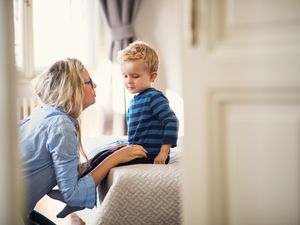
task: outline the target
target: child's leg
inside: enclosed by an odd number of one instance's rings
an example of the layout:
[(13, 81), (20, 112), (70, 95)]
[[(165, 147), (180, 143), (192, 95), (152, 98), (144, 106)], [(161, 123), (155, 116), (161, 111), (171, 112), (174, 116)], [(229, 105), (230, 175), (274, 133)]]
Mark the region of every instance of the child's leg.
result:
[[(158, 154), (154, 154), (148, 153), (147, 156), (147, 158), (138, 158), (125, 163), (118, 164), (118, 166), (132, 165), (135, 164), (153, 164), (154, 162), (154, 160), (157, 155)], [(169, 154), (166, 160), (165, 164), (168, 164), (170, 159)]]
[(83, 210), (85, 207), (70, 206), (66, 205), (56, 216), (58, 218), (64, 218), (68, 215), (76, 211)]
[[(70, 213), (84, 209), (84, 207), (77, 207), (75, 206), (73, 207), (66, 205), (63, 210), (62, 210), (55, 216), (58, 218), (63, 218), (70, 214)], [(64, 202), (63, 196), (62, 195), (60, 191), (58, 190), (51, 190), (47, 195), (53, 199), (58, 200)]]
[(34, 210), (30, 213), (29, 218), (29, 224), (38, 224), (51, 225), (55, 225), (55, 223), (54, 223), (46, 217), (38, 212)]
[(88, 174), (89, 173), (95, 168), (106, 158), (110, 155), (116, 151), (107, 150), (103, 150), (105, 151), (102, 151), (95, 155), (91, 160), (89, 164), (89, 166), (85, 172), (81, 174), (79, 178), (80, 178)]
[[(106, 150), (102, 152), (101, 152), (94, 156), (90, 163), (90, 167), (79, 177), (82, 177), (86, 175), (90, 172), (97, 166), (107, 157), (116, 151), (120, 149), (119, 148), (113, 151), (111, 150)], [(147, 154), (147, 158), (138, 158), (125, 163), (122, 163), (117, 166), (120, 166), (130, 165), (137, 164), (153, 164), (154, 160), (157, 155), (158, 154)], [(71, 207), (67, 205), (61, 212), (57, 214), (58, 219), (59, 218), (63, 218), (73, 212), (84, 209), (83, 207)], [(52, 198), (63, 201), (61, 200), (63, 196), (59, 196), (60, 192), (55, 194), (56, 193), (52, 190), (50, 194)], [(170, 157), (168, 155), (166, 162), (167, 165), (169, 162)]]
[[(109, 155), (111, 154), (108, 150), (104, 150), (106, 151), (101, 152), (94, 156), (92, 160), (91, 160), (89, 164), (90, 164), (86, 170), (86, 171), (82, 173), (79, 177), (79, 178), (83, 177), (89, 173), (100, 163)], [(56, 200), (58, 200), (64, 202), (62, 195), (59, 190), (51, 190), (47, 195), (52, 198)]]

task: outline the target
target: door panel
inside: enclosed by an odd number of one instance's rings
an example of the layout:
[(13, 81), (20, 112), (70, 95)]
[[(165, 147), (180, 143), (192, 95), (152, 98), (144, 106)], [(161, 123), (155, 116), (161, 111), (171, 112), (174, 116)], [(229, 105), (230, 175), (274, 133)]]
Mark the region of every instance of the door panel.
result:
[(224, 107), (224, 149), (225, 173), (226, 181), (225, 187), (226, 205), (228, 216), (228, 224), (239, 225), (252, 225), (299, 224), (300, 218), (300, 150), (299, 136), (300, 138), (300, 105), (283, 104), (275, 102), (263, 104), (230, 104)]
[[(251, 225), (300, 224), (300, 126), (300, 0), (256, 0), (252, 1), (236, 0), (201, 0), (184, 2), (184, 14), (183, 70), (185, 115), (185, 132), (184, 143), (185, 149), (183, 162), (184, 170), (184, 224), (239, 225)], [(195, 2), (198, 10), (195, 16), (198, 23), (196, 32), (191, 32), (189, 24), (191, 13), (190, 8)], [(191, 45), (189, 38), (192, 33), (197, 41), (195, 45)]]

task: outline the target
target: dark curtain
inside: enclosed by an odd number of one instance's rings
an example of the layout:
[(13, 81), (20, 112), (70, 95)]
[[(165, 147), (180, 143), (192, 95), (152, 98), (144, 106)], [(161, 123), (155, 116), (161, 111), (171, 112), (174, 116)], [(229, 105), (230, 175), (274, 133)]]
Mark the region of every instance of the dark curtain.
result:
[[(104, 18), (109, 29), (111, 38), (109, 57), (112, 63), (117, 61), (117, 55), (118, 51), (123, 49), (136, 39), (136, 36), (132, 25), (137, 13), (141, 0), (99, 0), (102, 15)], [(123, 90), (124, 103), (124, 112), (121, 116), (116, 112), (113, 111), (113, 101), (112, 94), (115, 88), (113, 84), (116, 78), (113, 74), (113, 63), (110, 78), (111, 82), (110, 87), (110, 92), (108, 104), (106, 106), (104, 111), (105, 115), (104, 130), (104, 134), (114, 134), (114, 126), (120, 126), (118, 118), (123, 117), (123, 127), (122, 125), (123, 134), (127, 134), (126, 119), (126, 107), (125, 90)]]
[(134, 29), (132, 24), (137, 13), (141, 0), (100, 0), (100, 2), (102, 13), (105, 18), (107, 24), (110, 29), (111, 35), (111, 40), (110, 53), (109, 57), (112, 62), (116, 61), (117, 56), (117, 52), (128, 46), (132, 42), (136, 39)]

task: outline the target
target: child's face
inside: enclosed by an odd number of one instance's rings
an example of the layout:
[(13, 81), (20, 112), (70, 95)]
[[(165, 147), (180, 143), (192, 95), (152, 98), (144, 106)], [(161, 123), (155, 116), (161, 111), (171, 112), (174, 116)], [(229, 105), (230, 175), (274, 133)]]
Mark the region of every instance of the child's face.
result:
[(141, 60), (138, 60), (134, 61), (127, 61), (122, 64), (121, 65), (121, 72), (123, 76), (124, 82), (124, 84), (128, 91), (133, 94), (139, 93), (151, 87), (151, 83), (154, 82), (155, 79), (157, 75), (157, 73), (151, 73), (146, 70), (145, 70), (143, 61)]

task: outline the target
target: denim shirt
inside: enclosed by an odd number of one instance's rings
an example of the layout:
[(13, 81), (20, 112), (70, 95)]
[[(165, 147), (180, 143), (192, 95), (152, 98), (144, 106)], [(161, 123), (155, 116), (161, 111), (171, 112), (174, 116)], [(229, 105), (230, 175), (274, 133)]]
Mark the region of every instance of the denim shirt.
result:
[(79, 179), (77, 170), (78, 160), (78, 151), (77, 132), (75, 126), (77, 122), (76, 120), (58, 108), (43, 105), (35, 109), (30, 117), (20, 122), (19, 129), (20, 151), (22, 163), (22, 174), (23, 174), (26, 193), (26, 203), (25, 212), (27, 216), (32, 211), (39, 200), (57, 185), (63, 196), (65, 203), (71, 206), (77, 206), (90, 208), (94, 207), (96, 200), (96, 190), (93, 178), (90, 174)]

